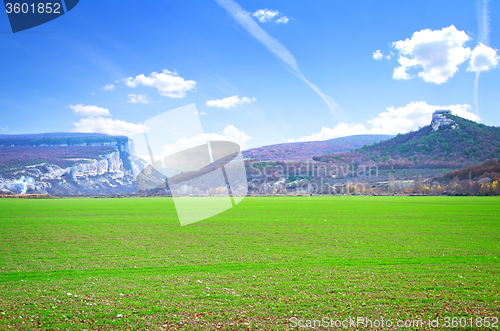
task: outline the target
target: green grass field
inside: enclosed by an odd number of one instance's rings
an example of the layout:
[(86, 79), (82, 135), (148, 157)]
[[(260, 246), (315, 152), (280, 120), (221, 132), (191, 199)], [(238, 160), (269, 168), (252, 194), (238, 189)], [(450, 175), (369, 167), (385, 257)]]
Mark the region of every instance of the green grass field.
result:
[(182, 329), (286, 329), (292, 327), (290, 318), (317, 319), (328, 317), (334, 320), (357, 316), (398, 320), (455, 317), (500, 317), (500, 200), (496, 197), (264, 197), (246, 199), (234, 208), (209, 219), (181, 227), (176, 216), (173, 201), (168, 198), (74, 199), (0, 199), (0, 329), (24, 330), (37, 329), (69, 330)]

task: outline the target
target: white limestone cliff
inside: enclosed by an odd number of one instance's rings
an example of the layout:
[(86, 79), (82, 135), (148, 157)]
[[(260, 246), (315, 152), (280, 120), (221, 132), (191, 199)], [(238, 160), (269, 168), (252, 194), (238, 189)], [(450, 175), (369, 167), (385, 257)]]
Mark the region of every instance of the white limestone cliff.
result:
[(451, 110), (437, 110), (433, 113), (432, 117), (431, 126), (433, 130), (433, 131), (437, 131), (441, 126), (449, 126), (453, 129), (457, 129), (459, 128), (458, 124), (454, 121), (445, 116), (444, 114), (451, 114)]
[[(120, 153), (117, 151), (102, 156), (97, 159), (84, 159), (70, 167), (62, 168), (56, 165), (44, 163), (35, 165), (26, 166), (18, 170), (16, 174), (16, 179), (8, 179), (0, 178), (0, 193), (22, 193), (23, 186), (25, 186), (26, 193), (35, 193), (61, 195), (71, 194), (72, 195), (93, 195), (110, 194), (133, 193), (137, 188), (132, 173), (123, 167), (123, 163), (120, 157)], [(25, 184), (19, 181), (24, 176), (32, 180)]]

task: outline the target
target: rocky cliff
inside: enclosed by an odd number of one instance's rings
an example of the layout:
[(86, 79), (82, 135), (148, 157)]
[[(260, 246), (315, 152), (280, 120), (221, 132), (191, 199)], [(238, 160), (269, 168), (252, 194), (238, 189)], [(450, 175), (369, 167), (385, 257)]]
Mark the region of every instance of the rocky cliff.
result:
[(16, 194), (33, 193), (57, 195), (96, 195), (127, 194), (134, 193), (137, 189), (134, 178), (130, 171), (124, 168), (119, 152), (115, 151), (101, 156), (95, 159), (84, 159), (69, 167), (63, 168), (57, 165), (46, 162), (24, 166), (17, 167), (17, 169), (11, 169), (9, 178), (0, 178), (0, 193), (11, 193)]
[(432, 118), (431, 124), (430, 124), (433, 130), (433, 131), (437, 131), (441, 126), (450, 126), (451, 129), (455, 129), (459, 128), (459, 125), (454, 121), (446, 116), (445, 117), (445, 113), (451, 115), (452, 114), (450, 110), (438, 110), (433, 113)]
[(136, 192), (137, 188), (132, 171), (130, 154), (133, 150), (133, 142), (125, 137), (115, 137), (91, 134), (89, 136), (59, 133), (57, 134), (0, 136), (0, 194), (26, 194), (33, 193), (57, 195), (101, 195), (128, 194)]

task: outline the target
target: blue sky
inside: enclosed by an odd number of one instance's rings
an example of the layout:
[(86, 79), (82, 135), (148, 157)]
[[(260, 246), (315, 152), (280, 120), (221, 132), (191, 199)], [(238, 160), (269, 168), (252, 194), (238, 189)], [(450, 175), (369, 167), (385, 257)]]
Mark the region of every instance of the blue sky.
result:
[(117, 134), (141, 130), (145, 121), (168, 110), (194, 103), (198, 110), (205, 133), (238, 141), (248, 148), (267, 144), (303, 140), (322, 140), (351, 134), (408, 132), (429, 123), (433, 111), (444, 107), (460, 115), (491, 125), (500, 126), (500, 111), (498, 56), (500, 41), (497, 31), (500, 9), (499, 1), (290, 1), (234, 1), (230, 0), (198, 1), (96, 1), (82, 0), (72, 11), (55, 20), (29, 30), (12, 34), (6, 14), (0, 16), (0, 112), (0, 134), (73, 131), (90, 131)]

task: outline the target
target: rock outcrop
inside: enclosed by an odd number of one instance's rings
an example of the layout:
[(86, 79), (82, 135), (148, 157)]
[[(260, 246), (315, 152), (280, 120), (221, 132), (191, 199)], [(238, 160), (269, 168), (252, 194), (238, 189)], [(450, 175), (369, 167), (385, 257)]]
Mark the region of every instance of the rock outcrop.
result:
[(433, 131), (437, 131), (441, 126), (449, 126), (453, 129), (457, 129), (459, 128), (458, 124), (449, 118), (444, 115), (448, 114), (452, 115), (450, 110), (438, 110), (433, 113), (432, 117), (431, 126), (433, 130)]
[(120, 156), (120, 152), (116, 151), (102, 156), (97, 159), (83, 159), (70, 167), (62, 168), (56, 165), (48, 163), (43, 163), (21, 167), (15, 172), (14, 177), (19, 179), (8, 179), (0, 178), (0, 193), (9, 194), (17, 194), (32, 193), (58, 195), (94, 195), (127, 194), (134, 193), (138, 188), (135, 182), (133, 174), (128, 170), (124, 168), (122, 160)]
[(95, 133), (63, 133), (54, 133), (9, 135), (0, 135), (0, 193), (11, 194), (28, 194), (32, 193), (58, 195), (102, 195), (134, 193), (138, 188), (135, 182), (133, 174), (134, 166), (133, 161), (134, 145), (132, 140), (124, 136), (112, 136)]

